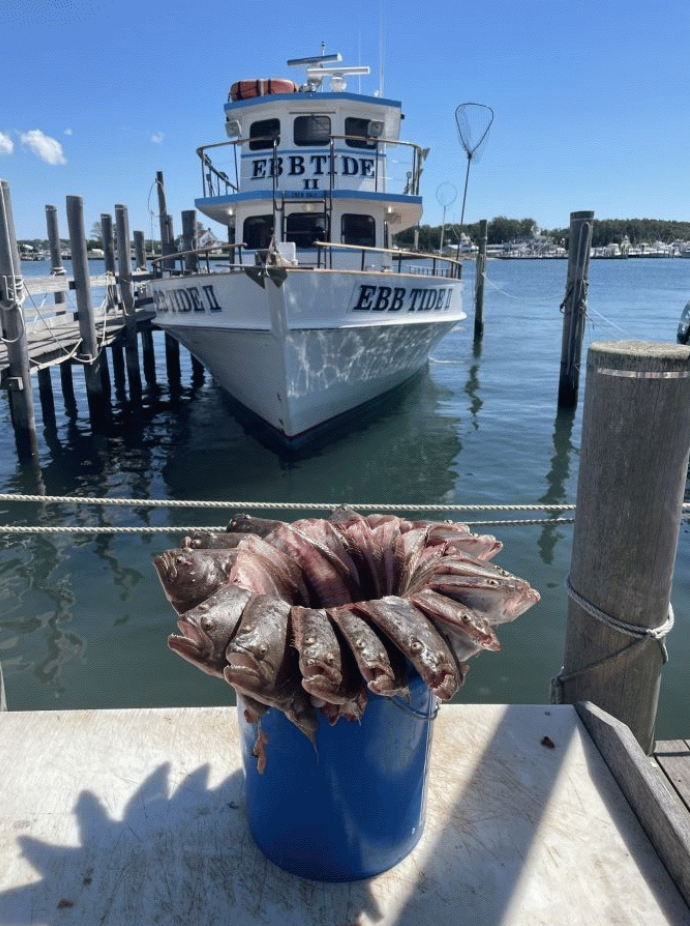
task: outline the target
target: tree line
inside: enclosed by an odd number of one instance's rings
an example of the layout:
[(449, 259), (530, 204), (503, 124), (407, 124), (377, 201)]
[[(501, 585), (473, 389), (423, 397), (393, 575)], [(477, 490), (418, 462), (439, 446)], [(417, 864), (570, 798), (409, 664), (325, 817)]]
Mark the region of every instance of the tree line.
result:
[[(690, 222), (644, 219), (593, 219), (592, 247), (602, 247), (612, 243), (621, 244), (627, 236), (631, 245), (651, 244), (657, 241), (668, 243), (678, 240), (690, 240)], [(487, 244), (502, 244), (522, 238), (530, 238), (539, 233), (557, 245), (568, 246), (569, 228), (553, 229), (541, 229), (533, 218), (511, 219), (500, 215), (487, 222)], [(440, 248), (442, 230), (444, 237), (444, 246), (459, 244), (462, 231), (474, 242), (478, 243), (480, 222), (461, 225), (448, 223), (444, 229), (440, 226), (421, 225), (417, 229), (411, 228), (395, 236), (395, 245), (409, 249), (415, 245), (415, 234), (418, 239), (418, 248), (423, 251), (436, 251)]]

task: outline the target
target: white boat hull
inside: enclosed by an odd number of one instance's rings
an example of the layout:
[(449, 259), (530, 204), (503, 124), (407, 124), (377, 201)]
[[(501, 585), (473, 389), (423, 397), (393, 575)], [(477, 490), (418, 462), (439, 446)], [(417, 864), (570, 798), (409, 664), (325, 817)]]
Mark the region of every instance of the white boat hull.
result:
[(149, 285), (156, 312), (156, 323), (190, 350), (233, 397), (289, 439), (294, 438), (393, 389), (411, 377), (427, 362), (432, 347), (465, 315), (462, 310), (461, 281), (410, 274), (274, 268), (265, 271), (255, 268), (156, 280)]

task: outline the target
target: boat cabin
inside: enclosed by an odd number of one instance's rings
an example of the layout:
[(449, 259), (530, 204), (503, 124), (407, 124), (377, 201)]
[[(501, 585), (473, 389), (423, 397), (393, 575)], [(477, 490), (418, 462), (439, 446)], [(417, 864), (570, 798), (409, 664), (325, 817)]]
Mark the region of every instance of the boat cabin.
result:
[(230, 140), (197, 149), (202, 162), (204, 196), (196, 200), (196, 207), (209, 218), (229, 227), (229, 242), (253, 251), (265, 250), (273, 243), (285, 257), (309, 263), (317, 261), (318, 243), (327, 242), (360, 248), (389, 248), (392, 235), (418, 223), (423, 213), (419, 185), (423, 153), (418, 146), (400, 141), (401, 104), (397, 101), (347, 91), (345, 77), (368, 72), (369, 68), (342, 68), (324, 64), (340, 56), (323, 57), (292, 61), (307, 67), (307, 81), (301, 85), (285, 79), (241, 81), (232, 85), (225, 109), (225, 127)]

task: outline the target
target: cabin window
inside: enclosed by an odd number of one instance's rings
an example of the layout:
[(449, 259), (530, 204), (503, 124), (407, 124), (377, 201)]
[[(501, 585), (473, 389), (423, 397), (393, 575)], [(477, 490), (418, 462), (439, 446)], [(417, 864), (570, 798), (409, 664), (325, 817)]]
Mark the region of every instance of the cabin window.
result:
[(326, 241), (328, 237), (327, 230), (328, 226), (326, 214), (320, 213), (316, 214), (308, 213), (294, 213), (287, 216), (285, 237), (287, 242), (294, 242), (297, 248), (312, 248), (315, 241)]
[(268, 249), (274, 232), (274, 222), (272, 213), (267, 215), (253, 216), (246, 219), (243, 226), (243, 242), (248, 249)]
[(375, 247), (375, 221), (373, 217), (368, 215), (352, 214), (343, 214), (341, 221), (341, 237), (342, 243), (365, 247)]
[(261, 150), (273, 148), (273, 144), (280, 141), (280, 119), (270, 119), (262, 120), (252, 123), (250, 127), (250, 139), (249, 146), (250, 150)]
[(309, 146), (326, 145), (330, 142), (331, 128), (331, 120), (329, 116), (318, 114), (310, 114), (296, 117), (294, 123), (294, 144), (300, 146)]
[(348, 137), (346, 140), (346, 145), (353, 148), (368, 149), (375, 149), (377, 145), (377, 139), (372, 137), (371, 122), (369, 119), (354, 117), (347, 117), (345, 120), (345, 136), (361, 136), (359, 137)]

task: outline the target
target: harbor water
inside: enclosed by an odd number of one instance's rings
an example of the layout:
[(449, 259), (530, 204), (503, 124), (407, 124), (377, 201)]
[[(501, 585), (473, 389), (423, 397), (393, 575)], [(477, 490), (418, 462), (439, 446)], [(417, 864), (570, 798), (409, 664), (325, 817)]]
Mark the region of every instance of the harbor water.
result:
[[(158, 382), (135, 408), (124, 397), (114, 398), (112, 420), (104, 433), (92, 434), (80, 370), (75, 370), (76, 409), (65, 409), (55, 369), (56, 427), (45, 427), (36, 395), (40, 456), (35, 465), (18, 464), (6, 393), (0, 395), (0, 493), (141, 499), (137, 507), (0, 502), (0, 525), (158, 527), (156, 534), (0, 534), (0, 654), (10, 710), (43, 710), (233, 704), (233, 690), (223, 682), (206, 676), (168, 650), (165, 638), (176, 629), (175, 613), (164, 595), (151, 561), (156, 554), (180, 544), (186, 526), (224, 526), (233, 512), (227, 509), (146, 507), (147, 499), (343, 504), (397, 504), (403, 516), (411, 505), (494, 505), (575, 503), (585, 375), (575, 413), (556, 410), (566, 268), (564, 260), (491, 260), (487, 265), (484, 340), (473, 345), (474, 264), (465, 264), (467, 320), (436, 347), (427, 370), (413, 382), (319, 442), (292, 453), (281, 452), (245, 421), (211, 377), (194, 380), (188, 355), (182, 350), (182, 389), (172, 393), (166, 379), (162, 335), (155, 335)], [(513, 623), (498, 628), (502, 651), (476, 656), (457, 701), (493, 703), (544, 703), (563, 659), (567, 602), (563, 582), (569, 570), (573, 524), (490, 524), (492, 520), (544, 518), (541, 513), (471, 512), (451, 515), (499, 538), (505, 546), (494, 562), (530, 582), (541, 594), (541, 602)], [(632, 259), (592, 261), (585, 346), (593, 340), (636, 339), (674, 341), (679, 314), (690, 297), (690, 259)], [(690, 521), (681, 525), (673, 591), (676, 624), (667, 640), (670, 661), (663, 669), (656, 736), (664, 739), (690, 736), (690, 703), (687, 667), (690, 657)], [(250, 509), (267, 517), (322, 516), (326, 511)], [(48, 275), (47, 264), (25, 263), (25, 275)]]

